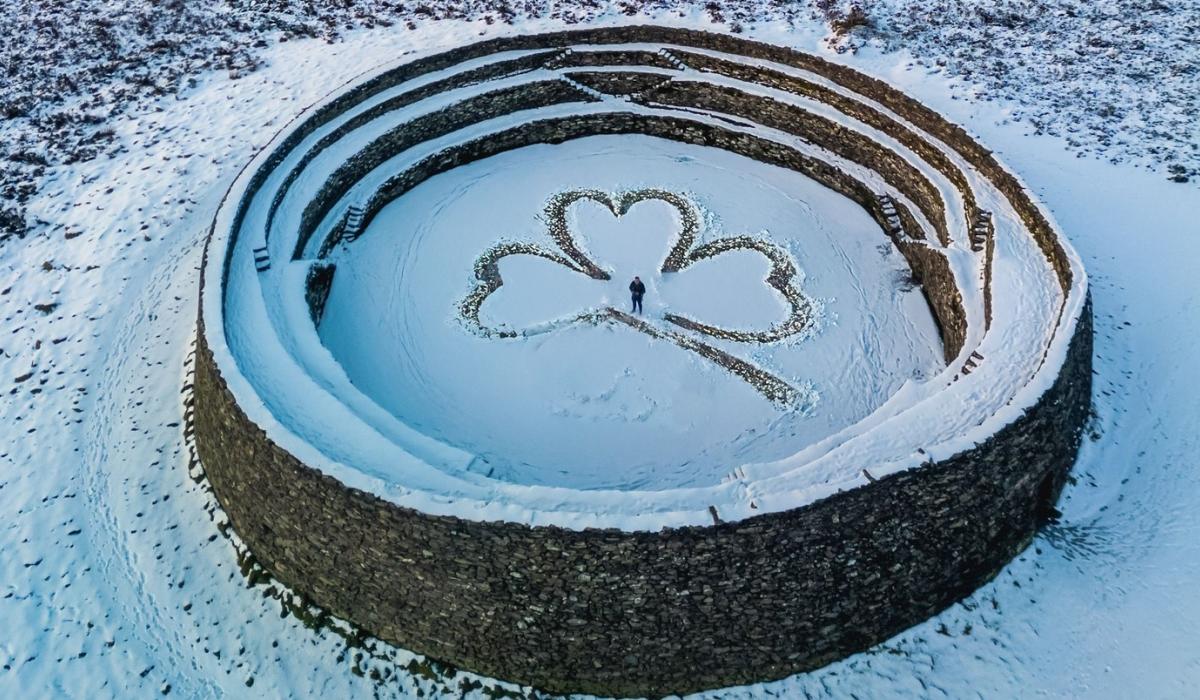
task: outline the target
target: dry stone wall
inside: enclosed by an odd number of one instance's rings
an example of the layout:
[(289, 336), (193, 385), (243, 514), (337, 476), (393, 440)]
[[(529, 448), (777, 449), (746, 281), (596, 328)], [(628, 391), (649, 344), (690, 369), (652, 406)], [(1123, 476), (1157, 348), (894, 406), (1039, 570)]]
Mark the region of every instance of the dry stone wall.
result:
[(753, 118), (756, 123), (798, 136), (831, 152), (872, 169), (919, 206), (926, 217), (937, 229), (941, 238), (947, 240), (944, 204), (935, 186), (912, 165), (895, 152), (832, 120), (785, 104), (772, 99), (743, 93), (734, 89), (697, 82), (678, 81), (664, 85), (644, 97), (647, 101), (678, 105)]
[(974, 194), (963, 172), (940, 150), (934, 147), (906, 126), (875, 109), (819, 83), (760, 66), (749, 66), (703, 54), (681, 51), (676, 54), (692, 68), (752, 82), (775, 89), (816, 100), (834, 107), (838, 112), (852, 117), (892, 137), (934, 167), (952, 182), (964, 200), (966, 218), (973, 218), (977, 211)]
[[(300, 225), (303, 232), (296, 247), (299, 255), (312, 232), (333, 205), (353, 184), (393, 155), (418, 144), (438, 137), (485, 118), (499, 117), (524, 109), (568, 102), (586, 102), (592, 98), (563, 81), (545, 81), (502, 89), (471, 98), (448, 108), (420, 117), (381, 136), (340, 167), (329, 179), (318, 195), (312, 199), (306, 207)], [(368, 209), (365, 227), (378, 209)]]
[(267, 569), (336, 615), (351, 619), (379, 637), (468, 669), (556, 691), (622, 696), (671, 694), (777, 678), (820, 666), (883, 640), (965, 596), (994, 576), (1032, 537), (1047, 506), (1057, 499), (1078, 446), (1090, 399), (1091, 317), (1084, 317), (1059, 380), (1028, 414), (973, 450), (836, 495), (805, 508), (717, 526), (638, 533), (473, 522), (405, 509), (344, 485), (287, 454), (244, 414), (223, 382), (201, 335), (196, 378), (196, 434), (203, 467), (235, 529)]
[[(1079, 445), (1091, 392), (1091, 310), (1085, 303), (1057, 378), (1030, 409), (973, 449), (830, 496), (808, 506), (728, 523), (645, 532), (536, 526), (429, 515), (354, 489), (299, 461), (247, 416), (230, 389), (207, 339), (213, 332), (201, 314), (195, 381), (195, 438), (207, 477), (235, 529), (266, 570), (331, 612), (386, 640), (470, 670), (560, 692), (655, 696), (779, 678), (858, 652), (934, 614), (989, 580), (1029, 541), (1060, 492)], [(663, 55), (644, 51), (563, 52), (561, 45), (666, 42), (762, 58), (816, 72), (861, 92), (938, 137), (1009, 195), (1056, 272), (1065, 294), (1072, 284), (1070, 263), (1054, 231), (1014, 178), (961, 129), (881, 82), (813, 56), (721, 35), (654, 27), (623, 27), (491, 40), (427, 58), (375, 76), (324, 105), (278, 145), (239, 196), (234, 231), (267, 175), (313, 130), (380, 90), (472, 58), (513, 48), (538, 53), (451, 83), (459, 85), (552, 61), (560, 66), (673, 66)], [(829, 163), (739, 129), (629, 110), (529, 121), (443, 150), (391, 177), (363, 204), (367, 220), (388, 202), (437, 173), (510, 149), (601, 134), (644, 134), (720, 148), (805, 174), (861, 204), (892, 237), (919, 279), (941, 329), (948, 359), (958, 355), (968, 328), (963, 303), (945, 257), (920, 240), (918, 221), (900, 202), (895, 205), (904, 230), (897, 235), (872, 188)], [(647, 72), (629, 71), (637, 100), (751, 115), (797, 131), (854, 161), (883, 163), (884, 177), (909, 196), (935, 226), (947, 216), (928, 179), (875, 144), (819, 120), (799, 121), (787, 105), (710, 88), (663, 83)], [(567, 81), (543, 81), (518, 89), (485, 93), (464, 108), (444, 110), (385, 134), (345, 164), (311, 201), (296, 248), (298, 257), (334, 205), (358, 178), (403, 148), (485, 118), (535, 106), (594, 100)], [(905, 127), (861, 105), (858, 114), (923, 156), (934, 149)], [(978, 213), (962, 172), (939, 151), (929, 162), (962, 189), (968, 220)], [(317, 266), (306, 287), (316, 323), (334, 268)], [(614, 94), (620, 74), (584, 71), (585, 80)], [(792, 78), (762, 68), (762, 78), (793, 87)], [(814, 99), (839, 103), (837, 93), (806, 88)], [(326, 253), (340, 241), (336, 229), (319, 246)], [(206, 276), (203, 285), (224, 288), (224, 280)], [(736, 78), (756, 69), (738, 64)]]

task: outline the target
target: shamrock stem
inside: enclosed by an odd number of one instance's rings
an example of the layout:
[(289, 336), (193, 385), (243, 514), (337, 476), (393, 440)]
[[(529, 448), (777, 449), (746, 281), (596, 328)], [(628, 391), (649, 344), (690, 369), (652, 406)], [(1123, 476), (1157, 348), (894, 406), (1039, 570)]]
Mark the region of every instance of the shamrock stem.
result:
[(763, 369), (712, 346), (685, 335), (660, 329), (630, 314), (610, 307), (599, 313), (612, 321), (623, 323), (654, 338), (668, 340), (683, 348), (694, 352), (714, 362), (747, 382), (769, 400), (782, 406), (794, 404), (799, 396), (797, 390), (786, 382)]

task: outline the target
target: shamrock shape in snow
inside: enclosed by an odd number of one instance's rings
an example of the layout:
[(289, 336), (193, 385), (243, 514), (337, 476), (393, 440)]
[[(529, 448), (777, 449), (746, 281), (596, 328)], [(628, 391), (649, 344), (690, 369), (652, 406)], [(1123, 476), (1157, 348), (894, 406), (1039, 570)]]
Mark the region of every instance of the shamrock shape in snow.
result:
[[(701, 220), (688, 200), (675, 193), (658, 189), (641, 189), (613, 195), (594, 189), (564, 191), (552, 197), (544, 210), (549, 234), (558, 250), (527, 242), (502, 242), (490, 248), (477, 259), (474, 270), (477, 285), (459, 305), (461, 316), (471, 330), (486, 337), (513, 338), (534, 335), (577, 323), (619, 323), (697, 353), (741, 377), (771, 401), (791, 405), (797, 398), (797, 390), (771, 373), (700, 340), (696, 335), (743, 343), (771, 343), (797, 334), (809, 327), (814, 307), (796, 286), (796, 269), (787, 253), (769, 242), (747, 236), (723, 237), (699, 245), (695, 243)], [(764, 256), (770, 267), (764, 282), (782, 295), (788, 309), (785, 319), (759, 331), (725, 328), (668, 311), (661, 316), (667, 324), (657, 325), (610, 305), (604, 304), (520, 330), (487, 325), (480, 319), (480, 311), (487, 298), (505, 284), (498, 263), (509, 256), (531, 256), (551, 261), (565, 270), (598, 281), (612, 280), (612, 274), (591, 259), (574, 237), (566, 220), (569, 207), (586, 199), (606, 207), (617, 218), (624, 216), (636, 202), (655, 201), (667, 204), (677, 212), (683, 225), (661, 264), (660, 271), (665, 275), (683, 272), (696, 263), (734, 251), (752, 251)]]

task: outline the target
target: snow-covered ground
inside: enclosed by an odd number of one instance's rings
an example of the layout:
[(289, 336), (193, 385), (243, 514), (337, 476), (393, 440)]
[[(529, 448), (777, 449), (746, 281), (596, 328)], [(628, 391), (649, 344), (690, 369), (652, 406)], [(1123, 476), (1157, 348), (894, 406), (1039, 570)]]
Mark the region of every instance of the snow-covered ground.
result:
[[(473, 467), (507, 481), (583, 488), (660, 489), (719, 483), (737, 463), (777, 460), (868, 415), (907, 380), (932, 376), (943, 366), (936, 328), (920, 291), (900, 286), (908, 267), (861, 207), (797, 174), (714, 149), (636, 137), (589, 137), (557, 146), (535, 146), (487, 159), (434, 178), (392, 203), (338, 259), (338, 271), (321, 326), (322, 340), (358, 387), (410, 426), (482, 457)], [(519, 341), (473, 336), (457, 318), (457, 301), (465, 295), (476, 257), (501, 237), (550, 244), (541, 212), (547, 197), (561, 190), (590, 187), (610, 191), (645, 186), (687, 193), (709, 213), (702, 240), (750, 232), (797, 250), (806, 294), (829, 300), (814, 337), (759, 347), (756, 360), (797, 384), (812, 385), (803, 405), (778, 408), (735, 375), (682, 348), (622, 326), (574, 325)], [(643, 201), (619, 219), (597, 202), (582, 201), (569, 212), (575, 239), (614, 276), (601, 282), (541, 258), (517, 255), (500, 261), (505, 283), (481, 309), (488, 323), (522, 329), (609, 305), (629, 307), (628, 285), (636, 274), (648, 283), (645, 318), (659, 326), (668, 310), (729, 328), (767, 328), (786, 319), (788, 306), (765, 282), (770, 262), (755, 250), (730, 253), (665, 276), (659, 269), (682, 225), (666, 202)]]
[[(311, 632), (242, 578), (228, 543), (207, 516), (212, 500), (188, 478), (180, 433), (182, 364), (194, 318), (199, 245), (218, 200), (247, 157), (303, 106), (371, 61), (389, 61), (405, 50), (452, 46), (488, 27), (448, 22), (401, 34), (386, 30), (355, 32), (337, 45), (290, 42), (265, 52), (266, 68), (240, 81), (206, 74), (181, 100), (157, 99), (152, 110), (112, 123), (119, 149), (110, 157), (48, 169), (28, 212), (52, 224), (2, 249), (0, 308), (6, 323), (0, 373), (11, 385), (0, 412), (7, 431), (0, 453), (0, 608), (0, 697), (173, 697), (346, 696), (484, 695), (465, 674), (432, 674), (401, 651), (360, 663), (362, 651), (331, 632)], [(1200, 192), (1158, 174), (1071, 153), (1065, 141), (1009, 123), (1015, 103), (970, 104), (954, 99), (946, 84), (905, 67), (905, 56), (866, 50), (839, 58), (900, 86), (974, 131), (1022, 176), (1067, 232), (1089, 271), (1096, 312), (1096, 419), (1062, 503), (1063, 518), (993, 582), (956, 607), (872, 650), (812, 673), (719, 694), (725, 697), (1189, 697), (1200, 682), (1200, 592), (1200, 472), (1196, 471), (1199, 370), (1189, 350), (1200, 342), (1195, 270), (1200, 259)], [(818, 51), (823, 32), (763, 24), (755, 36)]]

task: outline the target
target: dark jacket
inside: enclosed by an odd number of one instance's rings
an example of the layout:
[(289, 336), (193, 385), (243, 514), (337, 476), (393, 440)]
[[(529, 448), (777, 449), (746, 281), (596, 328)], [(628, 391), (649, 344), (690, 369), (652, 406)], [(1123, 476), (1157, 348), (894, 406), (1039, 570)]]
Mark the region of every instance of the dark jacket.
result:
[(639, 280), (635, 280), (629, 285), (629, 289), (635, 296), (641, 296), (645, 294), (646, 288), (644, 284)]

